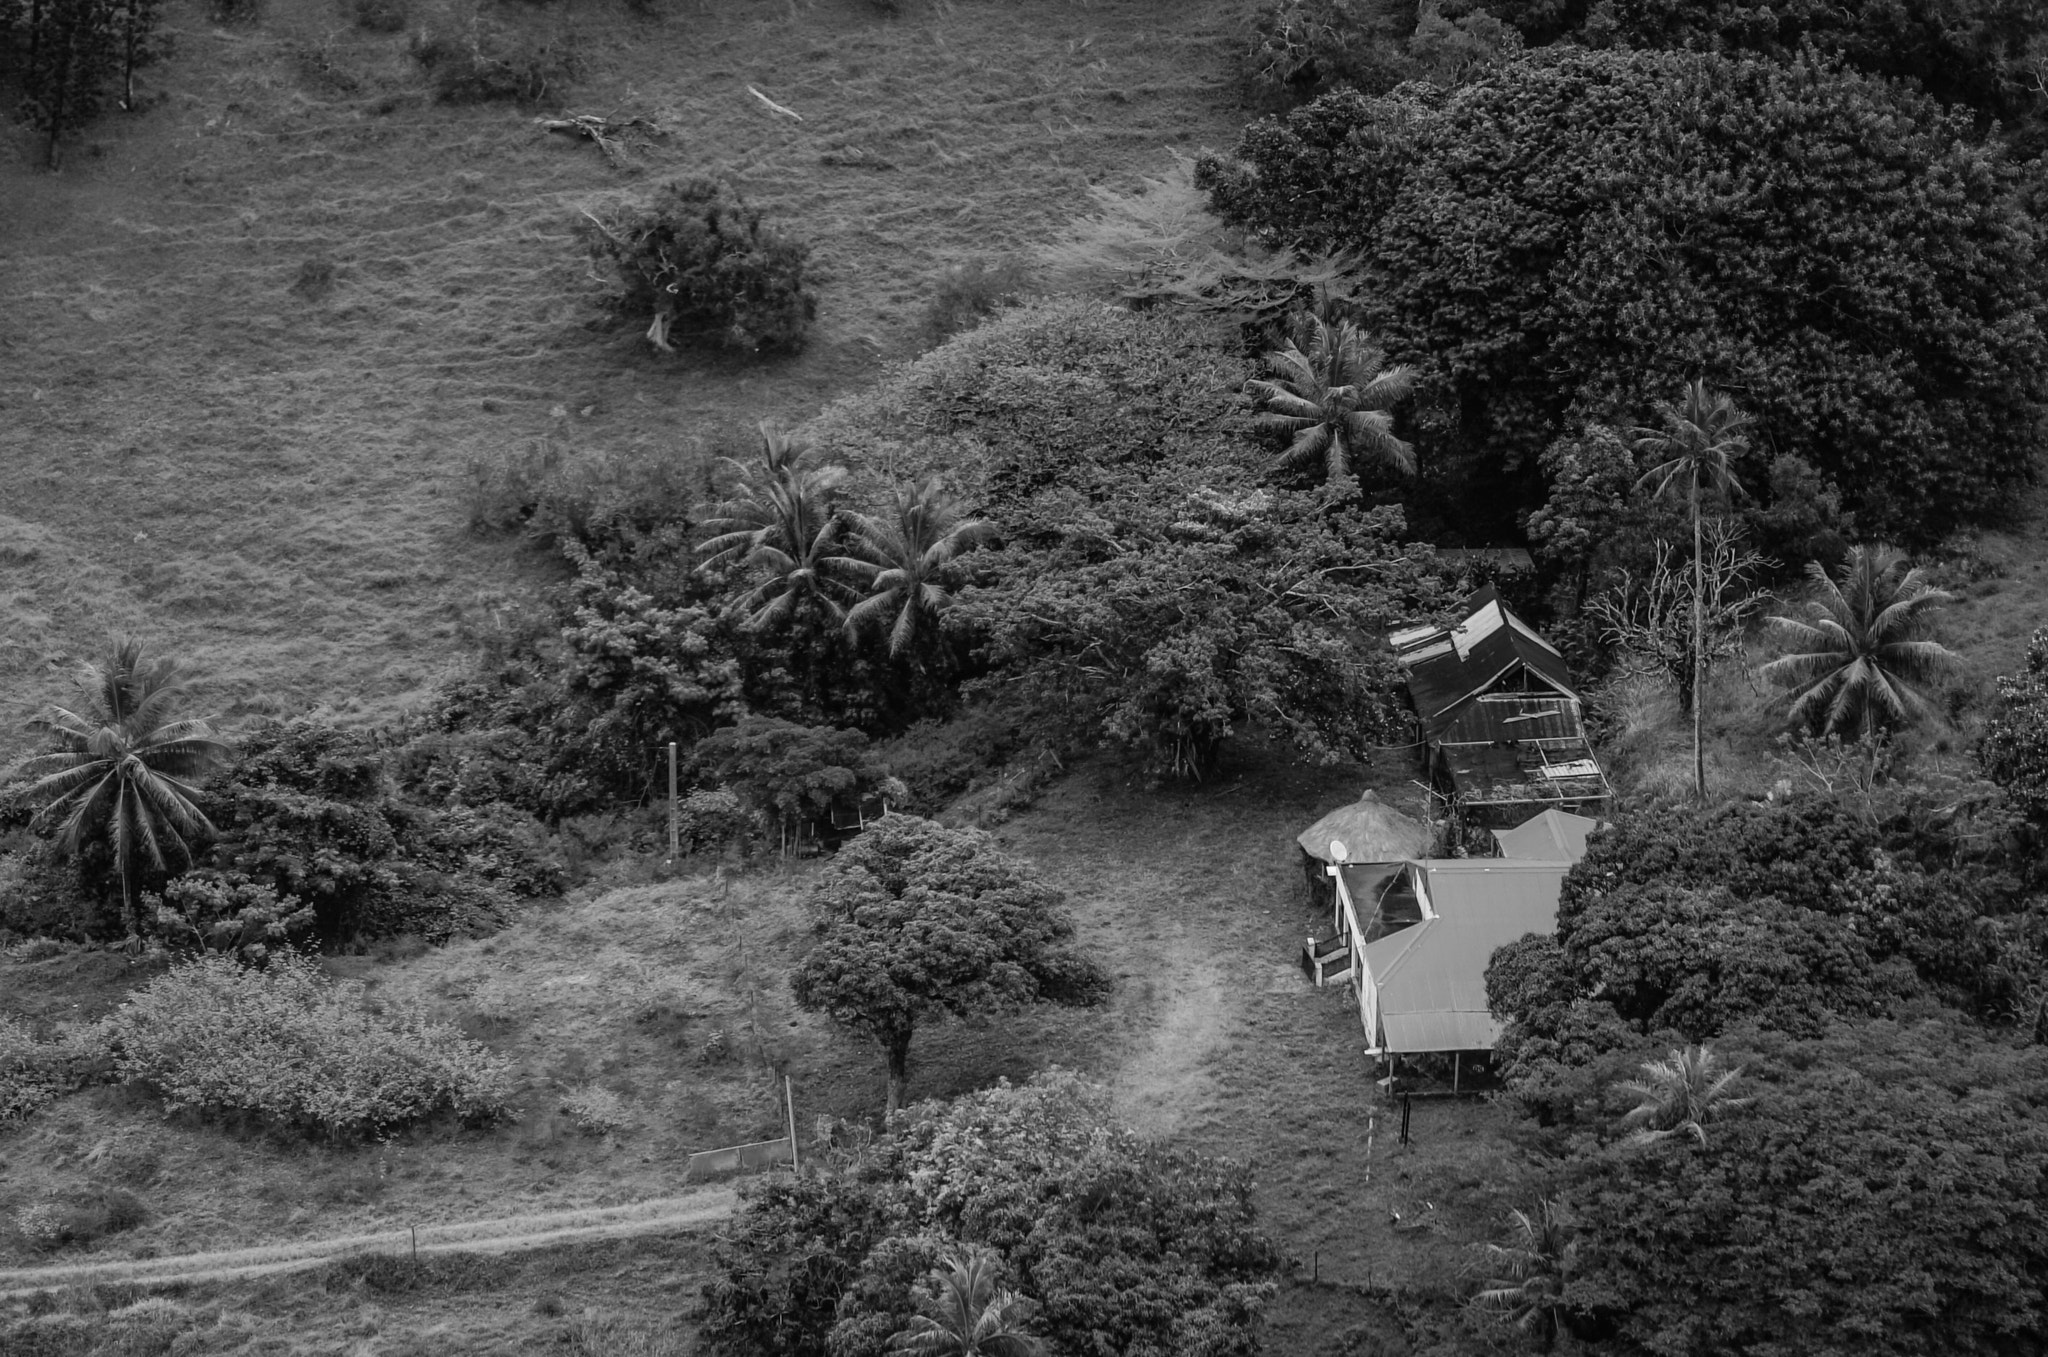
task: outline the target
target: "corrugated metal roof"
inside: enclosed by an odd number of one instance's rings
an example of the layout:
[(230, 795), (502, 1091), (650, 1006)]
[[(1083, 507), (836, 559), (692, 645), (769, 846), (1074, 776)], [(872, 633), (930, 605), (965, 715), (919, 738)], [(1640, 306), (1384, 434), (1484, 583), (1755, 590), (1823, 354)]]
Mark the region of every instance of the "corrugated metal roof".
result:
[(1433, 737), (1441, 744), (1472, 744), (1506, 742), (1527, 739), (1583, 739), (1584, 733), (1579, 701), (1568, 696), (1488, 692), (1458, 707), (1443, 720)]
[(1600, 821), (1551, 807), (1514, 828), (1494, 831), (1502, 859), (1555, 860), (1576, 863), (1586, 856), (1588, 835), (1599, 826)]
[(1433, 737), (1455, 709), (1479, 694), (1511, 679), (1522, 682), (1516, 671), (1526, 669), (1529, 682), (1573, 696), (1567, 669), (1559, 652), (1502, 604), (1493, 585), (1478, 589), (1463, 603), (1460, 622), (1447, 631), (1403, 630), (1394, 643), (1397, 657), (1407, 670), (1410, 694), (1427, 733)]
[(1400, 1052), (1488, 1049), (1499, 1033), (1486, 1000), (1484, 973), (1495, 950), (1530, 933), (1554, 933), (1559, 888), (1570, 863), (1488, 859), (1433, 860), (1418, 864), (1436, 917), (1366, 945), (1363, 956), (1376, 984), (1383, 1049)]
[[(1508, 745), (1459, 745), (1443, 747), (1444, 767), (1460, 800), (1466, 803), (1569, 801), (1604, 797), (1610, 793), (1600, 769), (1583, 745), (1550, 751), (1546, 761)], [(1549, 762), (1552, 775), (1545, 776), (1544, 763)], [(1555, 775), (1568, 767), (1563, 776)]]

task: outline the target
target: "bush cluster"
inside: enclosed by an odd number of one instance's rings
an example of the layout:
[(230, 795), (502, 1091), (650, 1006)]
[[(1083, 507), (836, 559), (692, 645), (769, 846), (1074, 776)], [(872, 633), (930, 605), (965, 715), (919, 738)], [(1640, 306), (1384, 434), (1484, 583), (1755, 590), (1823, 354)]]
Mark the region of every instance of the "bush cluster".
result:
[(136, 106), (134, 72), (164, 55), (168, 40), (160, 33), (161, 0), (0, 0), (0, 67), (11, 67), (18, 78), (22, 112), (27, 123), (44, 138), (44, 159), (52, 170), (59, 164), (60, 137), (93, 121), (111, 100), (132, 112)]
[(136, 1194), (121, 1188), (101, 1187), (70, 1192), (26, 1207), (15, 1218), (15, 1228), (23, 1240), (43, 1251), (88, 1244), (108, 1235), (134, 1228), (148, 1220), (148, 1208)]
[(649, 320), (648, 338), (659, 348), (668, 349), (674, 337), (747, 352), (800, 350), (816, 311), (816, 295), (807, 274), (808, 247), (765, 224), (760, 210), (749, 207), (736, 189), (716, 179), (692, 178), (666, 182), (649, 198), (585, 216), (583, 229), (594, 258), (613, 272), (623, 289), (615, 304), (625, 315)]
[(527, 106), (551, 106), (558, 103), (568, 83), (580, 72), (580, 62), (573, 40), (564, 33), (545, 36), (502, 28), (474, 8), (464, 11), (446, 11), (413, 31), (408, 50), (423, 70), (436, 99), (445, 103), (512, 102)]
[(51, 1041), (38, 1040), (26, 1021), (0, 1013), (0, 1128), (27, 1118), (58, 1097), (80, 1086), (95, 1059), (92, 1043), (75, 1035)]
[(416, 1013), (384, 1013), (370, 1006), (360, 983), (328, 981), (309, 958), (280, 952), (263, 971), (244, 968), (228, 957), (208, 956), (181, 964), (144, 986), (104, 1021), (100, 1030), (122, 1079), (143, 1081), (161, 1094), (170, 1109), (344, 1141), (357, 1140), (444, 1113), (474, 1125), (509, 1116), (510, 1065), (451, 1027), (430, 1022)]

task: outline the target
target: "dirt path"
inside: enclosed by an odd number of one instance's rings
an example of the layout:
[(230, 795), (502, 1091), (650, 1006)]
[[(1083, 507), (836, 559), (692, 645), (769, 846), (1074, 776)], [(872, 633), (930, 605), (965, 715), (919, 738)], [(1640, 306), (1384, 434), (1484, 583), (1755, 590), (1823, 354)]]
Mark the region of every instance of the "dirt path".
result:
[[(241, 1249), (138, 1260), (132, 1259), (0, 1271), (0, 1300), (78, 1285), (204, 1282), (244, 1279), (311, 1268), (339, 1258), (365, 1253), (410, 1253), (414, 1237), (408, 1228)], [(419, 1254), (462, 1252), (503, 1253), (572, 1243), (673, 1231), (720, 1221), (732, 1213), (738, 1196), (732, 1187), (714, 1187), (687, 1194), (614, 1207), (590, 1208), (418, 1227), (417, 1244)]]
[(1194, 937), (1184, 936), (1169, 941), (1153, 972), (1165, 996), (1145, 1038), (1122, 1063), (1112, 1084), (1118, 1116), (1141, 1135), (1160, 1138), (1175, 1131), (1189, 1112), (1209, 1106), (1213, 1078), (1203, 1066), (1222, 1033), (1232, 1002), (1232, 991), (1219, 965)]

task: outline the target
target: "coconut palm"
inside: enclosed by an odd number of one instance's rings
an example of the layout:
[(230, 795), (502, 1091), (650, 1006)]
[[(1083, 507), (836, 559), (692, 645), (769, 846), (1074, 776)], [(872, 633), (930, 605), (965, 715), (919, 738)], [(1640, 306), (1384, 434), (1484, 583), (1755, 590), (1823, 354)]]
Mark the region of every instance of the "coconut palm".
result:
[(1730, 1090), (1742, 1068), (1724, 1069), (1708, 1044), (1672, 1050), (1669, 1060), (1645, 1062), (1640, 1068), (1643, 1078), (1619, 1084), (1621, 1089), (1638, 1097), (1638, 1105), (1625, 1116), (1623, 1124), (1634, 1129), (1630, 1142), (1650, 1145), (1685, 1133), (1702, 1145), (1707, 1142), (1706, 1123), (1721, 1114), (1747, 1105), (1752, 1099), (1731, 1097)]
[(1513, 1209), (1509, 1212), (1515, 1230), (1511, 1243), (1487, 1245), (1488, 1257), (1500, 1273), (1474, 1298), (1479, 1305), (1501, 1311), (1519, 1329), (1537, 1336), (1546, 1350), (1564, 1330), (1564, 1296), (1576, 1262), (1577, 1244), (1573, 1225), (1563, 1205), (1554, 1199), (1542, 1199), (1534, 1216)]
[(1935, 707), (1921, 688), (1960, 662), (1960, 657), (1926, 636), (1933, 612), (1954, 597), (1927, 584), (1920, 569), (1908, 568), (1904, 555), (1889, 547), (1854, 547), (1834, 578), (1815, 562), (1807, 568), (1816, 593), (1807, 619), (1776, 615), (1768, 620), (1794, 648), (1762, 668), (1764, 678), (1792, 690), (1791, 718), (1825, 734), (1871, 736), (1910, 719), (1935, 714)]
[(893, 512), (883, 516), (854, 516), (855, 552), (870, 562), (869, 596), (849, 611), (846, 624), (852, 632), (874, 625), (887, 625), (890, 655), (899, 655), (913, 644), (919, 628), (951, 602), (950, 584), (955, 558), (985, 541), (995, 530), (987, 521), (967, 519), (935, 475), (914, 487), (898, 486), (893, 497)]
[(730, 461), (740, 475), (735, 494), (706, 525), (715, 534), (699, 545), (707, 555), (706, 568), (737, 563), (757, 570), (760, 581), (735, 601), (749, 630), (759, 630), (809, 611), (837, 624), (844, 619), (847, 604), (858, 596), (848, 582), (865, 572), (865, 563), (840, 551), (848, 520), (833, 502), (846, 474), (843, 468), (806, 465), (807, 448), (763, 422), (762, 475)]
[(145, 660), (140, 641), (116, 637), (109, 659), (84, 665), (77, 678), (84, 700), (76, 710), (53, 705), (29, 724), (50, 738), (54, 748), (17, 765), (16, 775), (30, 779), (19, 794), (28, 801), (47, 798), (38, 815), (39, 826), (54, 826), (59, 849), (74, 854), (92, 840), (106, 840), (122, 881), (124, 926), (132, 939), (137, 933), (131, 882), (138, 855), (159, 870), (168, 866), (167, 848), (190, 861), (190, 837), (213, 834), (214, 828), (195, 802), (196, 780), (231, 753), (202, 719), (171, 719), (185, 688), (179, 665), (167, 656)]
[(1285, 346), (1264, 356), (1272, 377), (1251, 380), (1246, 387), (1264, 409), (1255, 422), (1261, 428), (1291, 439), (1275, 469), (1321, 464), (1327, 481), (1338, 482), (1350, 477), (1361, 462), (1378, 461), (1404, 474), (1412, 474), (1416, 464), (1411, 446), (1393, 435), (1390, 408), (1414, 389), (1414, 374), (1407, 366), (1384, 367), (1385, 353), (1348, 319), (1331, 322), (1308, 314)]
[(1706, 697), (1705, 589), (1702, 520), (1703, 500), (1742, 490), (1730, 464), (1748, 445), (1742, 430), (1752, 422), (1725, 393), (1712, 392), (1701, 379), (1688, 383), (1681, 406), (1659, 403), (1664, 429), (1636, 428), (1633, 432), (1636, 449), (1659, 459), (1636, 483), (1661, 498), (1682, 486), (1692, 527), (1694, 564), (1693, 607), (1693, 677), (1692, 700), (1695, 796), (1704, 800), (1703, 708)]
[(1023, 1333), (1021, 1325), (1032, 1309), (1031, 1303), (998, 1285), (995, 1265), (986, 1255), (948, 1256), (939, 1275), (939, 1292), (930, 1314), (916, 1316), (890, 1340), (892, 1350), (919, 1354), (923, 1357), (1037, 1357), (1042, 1344)]

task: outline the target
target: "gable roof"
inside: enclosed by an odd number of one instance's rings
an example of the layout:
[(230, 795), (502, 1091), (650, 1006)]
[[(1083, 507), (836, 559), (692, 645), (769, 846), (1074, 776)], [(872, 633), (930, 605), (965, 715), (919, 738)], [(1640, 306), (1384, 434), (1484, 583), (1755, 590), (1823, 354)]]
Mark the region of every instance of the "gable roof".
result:
[(1560, 653), (1502, 603), (1493, 584), (1477, 589), (1461, 606), (1461, 620), (1451, 628), (1417, 627), (1393, 632), (1388, 639), (1407, 672), (1410, 695), (1427, 734), (1434, 737), (1461, 705), (1523, 668), (1540, 685), (1574, 698), (1566, 665)]
[(1495, 949), (1531, 933), (1554, 933), (1559, 890), (1570, 863), (1491, 859), (1459, 859), (1417, 862), (1434, 917), (1365, 945), (1362, 955), (1376, 986), (1381, 1049), (1403, 1053), (1491, 1049), (1501, 1032), (1486, 999), (1484, 975)]
[(1601, 822), (1552, 807), (1513, 828), (1494, 831), (1502, 858), (1576, 863), (1586, 856), (1588, 836)]

